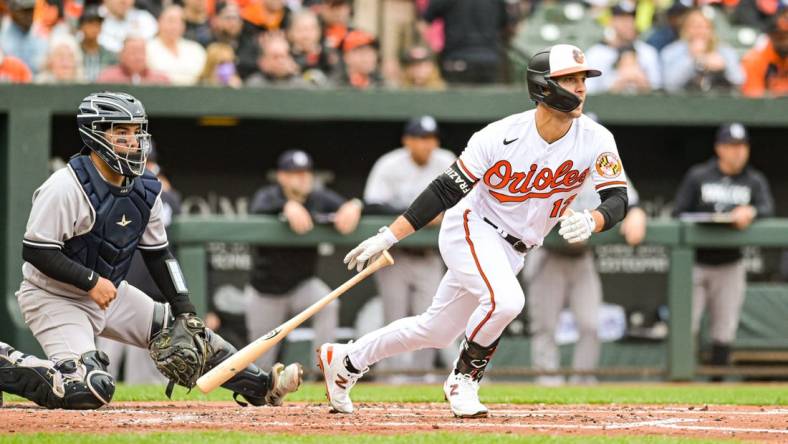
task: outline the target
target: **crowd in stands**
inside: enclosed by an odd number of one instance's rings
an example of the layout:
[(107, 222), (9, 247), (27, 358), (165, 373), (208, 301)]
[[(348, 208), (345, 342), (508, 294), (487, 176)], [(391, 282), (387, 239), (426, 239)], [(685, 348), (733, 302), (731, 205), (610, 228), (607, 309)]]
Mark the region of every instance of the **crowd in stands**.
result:
[(98, 82), (107, 83), (316, 88), (343, 87), (362, 89), (381, 87), (441, 90), (447, 86), (521, 83), (523, 64), (536, 49), (556, 43), (573, 43), (586, 50), (589, 63), (609, 74), (587, 82), (590, 93), (706, 92), (715, 91), (752, 96), (772, 96), (788, 94), (788, 0), (624, 0), (614, 3), (604, 0), (397, 0), (0, 0), (0, 82), (52, 84)]

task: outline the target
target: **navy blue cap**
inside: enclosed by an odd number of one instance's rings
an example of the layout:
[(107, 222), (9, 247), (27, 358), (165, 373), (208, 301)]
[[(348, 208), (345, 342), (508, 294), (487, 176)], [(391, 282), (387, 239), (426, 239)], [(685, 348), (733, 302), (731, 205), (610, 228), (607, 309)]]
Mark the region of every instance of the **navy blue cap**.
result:
[(748, 133), (743, 124), (734, 122), (736, 123), (728, 123), (721, 125), (717, 132), (716, 139), (716, 143), (749, 143)]
[(611, 14), (614, 16), (625, 15), (636, 16), (636, 8), (635, 4), (629, 1), (625, 0), (614, 5), (611, 9)]
[(305, 152), (301, 150), (288, 150), (280, 155), (277, 164), (278, 170), (283, 171), (312, 170), (313, 166), (312, 158)]
[(423, 116), (415, 117), (408, 121), (404, 129), (404, 134), (406, 135), (420, 137), (433, 136), (437, 136), (439, 132), (437, 121), (431, 116)]

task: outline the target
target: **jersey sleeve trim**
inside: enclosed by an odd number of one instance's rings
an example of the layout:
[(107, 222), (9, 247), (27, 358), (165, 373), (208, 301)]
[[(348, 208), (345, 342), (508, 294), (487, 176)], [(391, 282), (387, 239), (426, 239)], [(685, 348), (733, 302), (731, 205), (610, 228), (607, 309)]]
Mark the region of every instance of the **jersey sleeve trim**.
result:
[(159, 244), (153, 245), (148, 245), (138, 244), (138, 249), (143, 250), (149, 251), (160, 250), (167, 248), (169, 243), (170, 242), (166, 241), (164, 242)]
[(628, 186), (626, 181), (607, 181), (609, 182), (605, 182), (595, 185), (595, 189), (598, 191), (604, 189), (612, 187), (624, 186), (624, 187)]
[(458, 163), (461, 167), (462, 171), (468, 178), (474, 182), (478, 181), (478, 178), (473, 175), (468, 169), (465, 165), (461, 158), (459, 160), (458, 158)]
[(27, 239), (23, 239), (23, 244), (29, 246), (33, 248), (48, 249), (62, 249), (62, 243), (52, 242), (48, 242), (32, 241)]

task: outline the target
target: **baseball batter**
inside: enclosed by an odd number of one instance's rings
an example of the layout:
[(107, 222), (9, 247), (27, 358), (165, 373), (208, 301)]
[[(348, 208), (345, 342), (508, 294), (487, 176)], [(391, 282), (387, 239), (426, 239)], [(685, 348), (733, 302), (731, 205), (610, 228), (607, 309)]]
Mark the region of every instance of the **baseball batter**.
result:
[[(613, 136), (603, 127), (582, 114), (586, 92), (585, 78), (602, 74), (587, 66), (582, 51), (573, 45), (560, 44), (538, 51), (530, 61), (527, 73), (529, 95), (537, 104), (536, 109), (507, 117), (491, 124), (472, 136), (461, 156), (428, 186), (403, 215), (349, 252), (345, 259), (349, 268), (363, 269), (367, 263), (408, 235), (424, 226), (441, 212), (446, 211), (440, 232), (439, 247), (448, 269), (430, 307), (421, 315), (400, 319), (349, 344), (324, 344), (318, 350), (319, 363), (323, 371), (329, 401), (335, 410), (346, 413), (354, 411), (349, 391), (370, 365), (392, 355), (419, 349), (445, 347), (464, 332), (464, 340), (454, 368), (443, 387), (452, 412), (459, 417), (485, 417), (488, 411), (478, 398), (479, 383), (505, 328), (522, 310), (525, 296), (516, 276), (522, 267), (525, 253), (542, 243), (544, 237), (560, 221), (560, 234), (570, 243), (582, 242), (594, 233), (611, 228), (624, 217), (627, 208), (626, 179)], [(593, 182), (602, 202), (597, 208), (574, 212), (566, 210), (586, 180)]]
[[(175, 383), (191, 388), (199, 376), (237, 351), (219, 336), (205, 327), (196, 315), (178, 263), (169, 250), (163, 219), (160, 182), (145, 167), (150, 145), (145, 109), (139, 100), (125, 93), (102, 92), (88, 95), (80, 105), (77, 118), (80, 135), (86, 146), (68, 162), (67, 167), (56, 171), (35, 192), (23, 242), (23, 280), (16, 296), (25, 321), (45, 351), (48, 360), (37, 359), (0, 342), (0, 391), (16, 394), (48, 408), (95, 409), (109, 403), (115, 391), (114, 379), (106, 370), (110, 360), (105, 353), (96, 349), (94, 337), (99, 336), (148, 349), (159, 370), (170, 379), (169, 395)], [(281, 405), (284, 395), (299, 388), (302, 374), (301, 366), (276, 364), (270, 374), (251, 365), (223, 385), (253, 405)], [(157, 303), (124, 280), (134, 253), (138, 249), (168, 304)]]

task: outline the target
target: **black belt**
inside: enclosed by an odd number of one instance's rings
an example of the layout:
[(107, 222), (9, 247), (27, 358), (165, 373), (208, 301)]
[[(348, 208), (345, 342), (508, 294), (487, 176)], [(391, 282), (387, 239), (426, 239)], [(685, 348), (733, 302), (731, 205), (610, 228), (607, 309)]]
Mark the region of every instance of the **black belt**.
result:
[(521, 253), (526, 253), (533, 248), (528, 246), (520, 239), (507, 233), (501, 229), (491, 221), (485, 217), (483, 217), (483, 220), (495, 229), (499, 234), (503, 238), (509, 243), (510, 243), (515, 250)]

